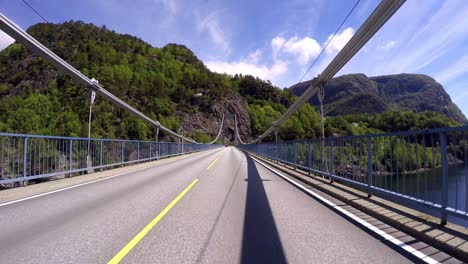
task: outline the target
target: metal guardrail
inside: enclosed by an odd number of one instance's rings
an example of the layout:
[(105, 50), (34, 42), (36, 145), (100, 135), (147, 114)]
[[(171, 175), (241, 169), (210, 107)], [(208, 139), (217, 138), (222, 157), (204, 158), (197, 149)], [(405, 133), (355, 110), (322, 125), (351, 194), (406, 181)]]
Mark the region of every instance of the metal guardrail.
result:
[(130, 164), (148, 161), (220, 147), (220, 145), (213, 145), (189, 143), (180, 143), (147, 141), (79, 138), (46, 136), (21, 134), (0, 133), (0, 184), (6, 184), (56, 176), (67, 176)]
[(239, 148), (305, 171), (338, 181), (365, 191), (370, 196), (374, 194), (384, 198), (404, 204), (419, 211), (440, 213), (441, 223), (446, 224), (448, 214), (468, 221), (468, 126), (463, 127), (366, 135), (274, 143), (240, 145)]

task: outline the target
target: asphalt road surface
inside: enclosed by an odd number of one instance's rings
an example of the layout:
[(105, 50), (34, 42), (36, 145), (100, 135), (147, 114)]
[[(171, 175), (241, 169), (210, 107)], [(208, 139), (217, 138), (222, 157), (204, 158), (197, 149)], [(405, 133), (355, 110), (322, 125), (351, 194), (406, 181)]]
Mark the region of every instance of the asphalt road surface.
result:
[(176, 161), (113, 178), (0, 207), (0, 263), (211, 263), (410, 263), (416, 261), (403, 252), (367, 232), (351, 221), (343, 217), (256, 162), (237, 149), (230, 147), (205, 152)]

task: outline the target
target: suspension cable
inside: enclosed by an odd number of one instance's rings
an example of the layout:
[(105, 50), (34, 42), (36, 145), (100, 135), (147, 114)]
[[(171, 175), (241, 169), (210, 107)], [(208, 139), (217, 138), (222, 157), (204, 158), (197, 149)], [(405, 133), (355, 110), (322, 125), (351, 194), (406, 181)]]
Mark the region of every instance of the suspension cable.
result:
[(214, 140), (209, 143), (206, 144), (212, 144), (216, 142), (222, 133), (222, 130), (224, 126), (224, 113), (222, 116), (222, 119), (219, 131), (217, 135)]
[(321, 84), (328, 82), (345, 65), (373, 36), (396, 12), (407, 0), (386, 0), (379, 3), (379, 4), (373, 12), (348, 42), (322, 72), (318, 77), (313, 79), (308, 89), (283, 113), (281, 117), (272, 124), (272, 126), (256, 139), (249, 143), (257, 143), (274, 131), (274, 125), (281, 126), (288, 118), (299, 110), (313, 95), (316, 87)]
[(333, 34), (331, 38), (327, 41), (326, 45), (324, 46), (319, 54), (312, 63), (299, 81), (298, 83), (302, 82), (308, 73), (311, 69), (316, 63), (322, 54), (326, 49), (331, 42), (332, 42), (334, 38), (341, 28), (345, 23), (356, 7), (359, 4), (360, 0), (357, 0), (355, 4), (341, 23), (337, 29)]
[(43, 16), (33, 7), (25, 0), (22, 0), (23, 2), (24, 3), (33, 11), (43, 20), (47, 23), (49, 23), (49, 21)]

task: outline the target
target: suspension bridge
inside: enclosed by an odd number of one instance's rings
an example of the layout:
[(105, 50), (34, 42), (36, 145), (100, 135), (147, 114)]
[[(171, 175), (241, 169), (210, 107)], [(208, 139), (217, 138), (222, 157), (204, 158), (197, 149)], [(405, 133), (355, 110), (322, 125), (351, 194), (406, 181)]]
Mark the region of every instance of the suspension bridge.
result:
[[(278, 128), (305, 104), (318, 88), (323, 99), (323, 86), (356, 54), (406, 1), (402, 0), (383, 0), (356, 33), (325, 69), (313, 81), (310, 87), (261, 135), (250, 143), (240, 137), (237, 119), (234, 115), (236, 146), (216, 145), (217, 140), (223, 137), (225, 117), (220, 117), (220, 127), (214, 140), (208, 144), (202, 144), (171, 130), (131, 106), (105, 89), (95, 80), (83, 74), (40, 43), (1, 13), (0, 29), (91, 91), (153, 126), (158, 131), (174, 138), (177, 142), (121, 140), (30, 135), (1, 133), (0, 184), (7, 186), (19, 185), (24, 186), (0, 191), (0, 263), (311, 263), (462, 263), (468, 261), (468, 172), (467, 127), (449, 128), (346, 137), (310, 139), (287, 142), (278, 141)], [(454, 157), (461, 157), (460, 166), (452, 167)], [(264, 142), (271, 133), (275, 133), (275, 142)], [(28, 186), (29, 181), (50, 180)]]

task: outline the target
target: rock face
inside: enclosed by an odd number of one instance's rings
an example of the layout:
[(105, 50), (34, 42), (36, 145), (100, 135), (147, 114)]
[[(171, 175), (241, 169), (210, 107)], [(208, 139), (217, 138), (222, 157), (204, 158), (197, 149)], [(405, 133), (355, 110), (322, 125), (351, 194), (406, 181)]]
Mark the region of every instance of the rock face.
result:
[[(432, 78), (428, 76), (419, 74), (402, 74), (374, 77), (368, 77), (363, 74), (350, 74), (334, 78), (326, 84), (325, 89), (324, 111), (326, 115), (333, 116), (345, 114), (368, 113), (381, 113), (387, 111), (412, 111), (416, 112), (433, 111), (442, 114), (459, 122), (466, 122), (466, 118), (457, 106), (453, 103), (443, 87)], [(307, 81), (295, 85), (290, 88), (293, 94), (300, 96), (310, 85), (311, 81)], [(317, 96), (313, 95), (309, 102), (314, 108), (318, 109), (320, 105)]]
[[(224, 100), (221, 101), (212, 106), (209, 112), (199, 112), (195, 114), (186, 114), (182, 112), (177, 113), (183, 122), (185, 131), (189, 134), (193, 134), (197, 131), (205, 131), (213, 135), (217, 135), (219, 131), (223, 113), (228, 113), (235, 114), (237, 117), (239, 133), (243, 141), (248, 142), (252, 140), (251, 133), (252, 135), (250, 118), (245, 100), (239, 94), (230, 93), (225, 96)], [(224, 125), (224, 132), (225, 142), (235, 142), (235, 121), (232, 119), (226, 119)]]

